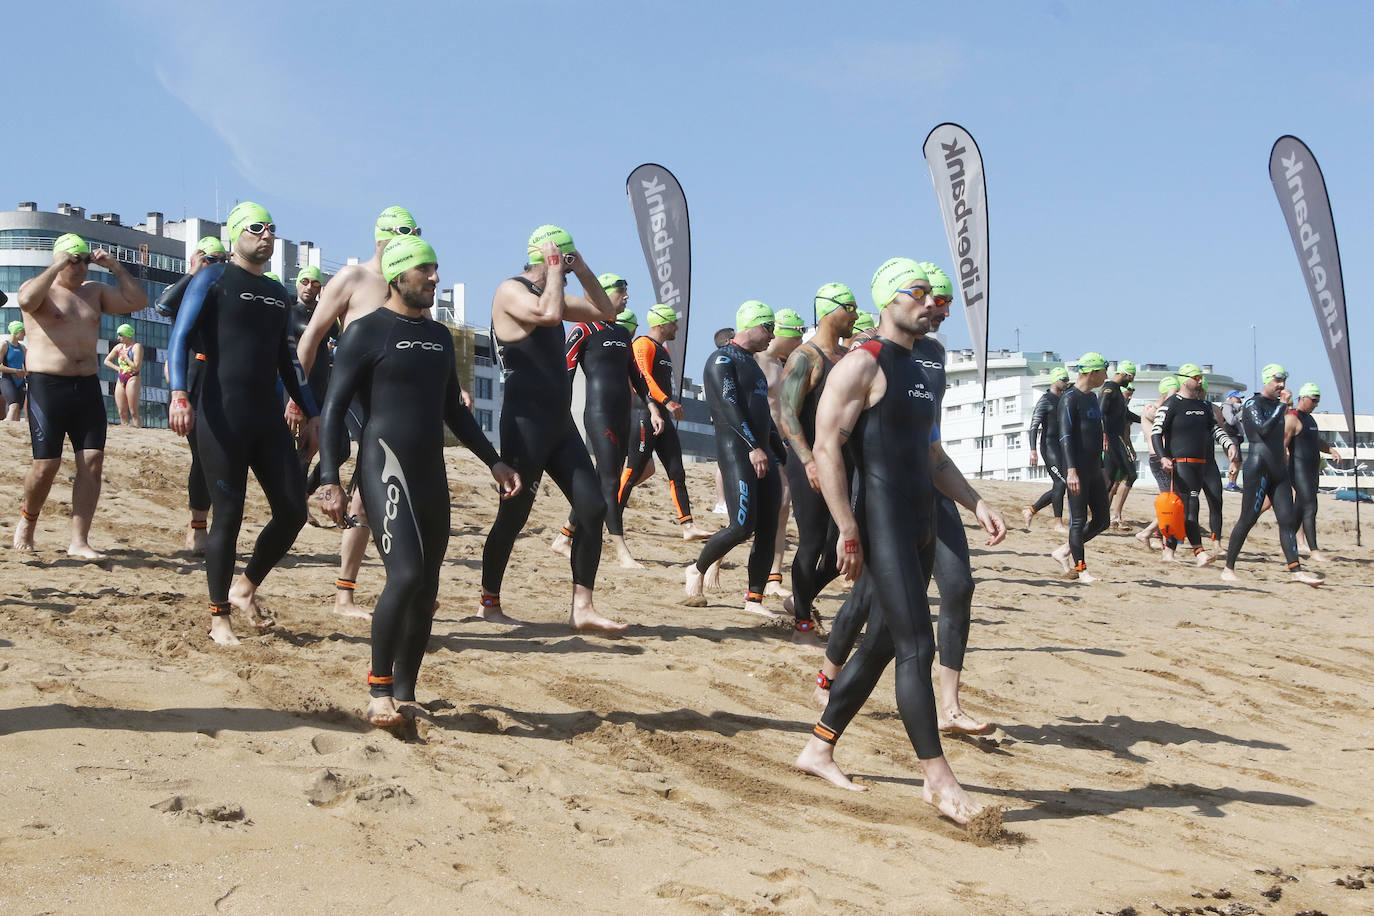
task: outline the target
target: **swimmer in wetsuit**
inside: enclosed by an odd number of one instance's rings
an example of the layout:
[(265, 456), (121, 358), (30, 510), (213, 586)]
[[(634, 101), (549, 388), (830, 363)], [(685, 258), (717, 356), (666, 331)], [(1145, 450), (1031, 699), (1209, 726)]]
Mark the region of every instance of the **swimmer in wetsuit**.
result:
[(1028, 528), (1035, 514), (1047, 506), (1053, 506), (1056, 532), (1066, 533), (1067, 529), (1063, 523), (1063, 507), (1066, 485), (1060, 448), (1058, 420), (1060, 399), (1070, 383), (1067, 370), (1063, 367), (1055, 367), (1049, 372), (1050, 386), (1036, 403), (1028, 431), (1031, 447), (1029, 458), (1031, 467), (1043, 463), (1051, 479), (1051, 487), (1032, 504), (1022, 508), (1022, 517)]
[[(318, 267), (308, 265), (299, 269), (295, 283), (295, 300), (290, 307), (290, 336), (298, 351), (300, 338), (306, 333), (320, 298), (323, 286), (323, 275)], [(313, 395), (322, 411), (327, 394), (333, 359), (331, 343), (338, 341), (339, 325), (337, 321), (317, 346), (307, 379)], [(307, 494), (313, 494), (319, 486), (319, 466), (309, 469), (314, 450), (306, 451), (303, 442), (298, 448), (298, 455), (303, 469), (307, 469)]]
[[(931, 315), (948, 307), (934, 305), (926, 272), (915, 262), (900, 257), (884, 263), (873, 279), (874, 299), (881, 309), (880, 335), (860, 345), (831, 372), (817, 410), (815, 456), (826, 501), (839, 530), (841, 573), (873, 592), (872, 610), (864, 643), (835, 679), (825, 710), (795, 765), (842, 788), (858, 789), (834, 762), (834, 746), (880, 679), (889, 662), (894, 661), (898, 710), (924, 772), (923, 798), (943, 815), (966, 824), (982, 810), (956, 780), (942, 750), (930, 669), (936, 651), (925, 587), (936, 543), (937, 477), (945, 477), (953, 463), (933, 468), (929, 461), (939, 405), (925, 367), (912, 348), (919, 333), (929, 333)], [(858, 514), (851, 507), (841, 450), (847, 442), (862, 486)], [(960, 502), (973, 495), (965, 482)]]
[(813, 604), (821, 589), (839, 574), (835, 551), (836, 528), (820, 491), (818, 471), (812, 451), (815, 439), (815, 412), (828, 375), (845, 351), (839, 341), (850, 336), (858, 308), (852, 290), (843, 283), (827, 283), (819, 289), (813, 301), (817, 327), (811, 339), (794, 350), (784, 366), (779, 401), (780, 430), (786, 439), (789, 454), (785, 467), (792, 494), (792, 505), (798, 531), (798, 542), (791, 569), (792, 596), (783, 603), (794, 615), (793, 642), (820, 647)]
[[(780, 398), (783, 370), (787, 360), (801, 344), (805, 323), (800, 314), (791, 309), (780, 309), (775, 312), (775, 330), (773, 339), (763, 352), (755, 354), (755, 359), (764, 373), (768, 386), (768, 399), (770, 415), (775, 427), (781, 432)], [(774, 544), (774, 554), (764, 593), (783, 598), (785, 607), (792, 593), (783, 587), (782, 567), (786, 546), (788, 525), (792, 504), (792, 497), (788, 474), (779, 474), (780, 500)]]
[[(593, 593), (601, 552), (601, 533), (607, 509), (594, 468), (571, 415), (572, 387), (564, 351), (563, 319), (576, 322), (613, 322), (617, 311), (565, 230), (549, 225), (538, 227), (527, 242), (529, 260), (522, 273), (499, 284), (492, 302), (492, 334), (506, 383), (500, 425), (503, 460), (521, 475), (524, 487), (520, 494), (501, 503), (483, 549), (481, 617), (501, 623), (520, 623), (503, 613), (499, 594), (515, 541), (524, 527), (545, 470), (570, 502), (576, 523), (571, 545), (573, 596), (568, 623), (576, 629), (620, 633), (628, 627), (600, 615), (594, 607)], [(576, 274), (588, 298), (567, 295), (564, 289), (569, 271)]]
[[(231, 262), (208, 265), (196, 273), (183, 295), (169, 345), (170, 399), (168, 425), (181, 436), (198, 426), (197, 445), (211, 495), (215, 518), (206, 542), (206, 569), (211, 615), (209, 636), (220, 645), (238, 645), (229, 617), (234, 607), (245, 613), (259, 633), (276, 626), (257, 602), (257, 587), (290, 549), (306, 518), (304, 479), (276, 389), (278, 377), (309, 418), (302, 435), (314, 440), (319, 425), (314, 401), (290, 341), (285, 288), (262, 275), (277, 240), (269, 212), (256, 203), (244, 201), (231, 210), (227, 223), (232, 251)], [(248, 472), (251, 468), (268, 501), (272, 515), (258, 538), (244, 572), (235, 580), (236, 543), (243, 519)], [(187, 377), (192, 347), (207, 356), (193, 406)]]
[(782, 618), (764, 608), (763, 595), (772, 560), (780, 496), (779, 467), (785, 449), (769, 412), (767, 380), (753, 355), (766, 349), (774, 336), (774, 310), (758, 300), (748, 300), (737, 309), (735, 334), (731, 340), (708, 356), (703, 376), (703, 387), (715, 427), (717, 459), (722, 475), (729, 524), (706, 540), (696, 561), (685, 568), (686, 606), (706, 607), (703, 589), (708, 583), (708, 571), (714, 571), (723, 557), (734, 547), (753, 537), (747, 564), (748, 586), (745, 595), (744, 611), (777, 620)]
[(1108, 527), (1109, 504), (1106, 479), (1102, 464), (1104, 438), (1102, 412), (1094, 389), (1102, 384), (1106, 375), (1106, 360), (1097, 352), (1088, 352), (1079, 359), (1077, 382), (1065, 392), (1060, 404), (1060, 435), (1070, 510), (1070, 525), (1068, 542), (1052, 552), (1052, 557), (1062, 565), (1065, 573), (1083, 582), (1097, 581), (1087, 571), (1083, 545)]
[[(570, 381), (581, 366), (585, 382), (584, 433), (595, 463), (603, 497), (607, 503), (606, 530), (612, 541), (622, 568), (643, 569), (631, 553), (625, 540), (619, 496), (621, 473), (629, 450), (632, 401), (645, 402), (649, 396), (643, 377), (635, 367), (631, 351), (631, 340), (637, 321), (633, 312), (624, 311), (628, 299), (627, 282), (615, 274), (602, 274), (598, 280), (614, 308), (620, 310), (615, 322), (581, 322), (574, 325), (565, 340), (565, 358)], [(556, 552), (571, 558), (571, 546), (576, 520), (571, 516), (550, 547)], [(657, 415), (658, 404), (650, 400), (650, 407)]]
[[(1169, 486), (1184, 502), (1186, 534), (1198, 567), (1206, 566), (1215, 558), (1203, 548), (1199, 518), (1201, 493), (1206, 489), (1213, 489), (1218, 502), (1222, 493), (1219, 475), (1212, 479), (1206, 474), (1206, 466), (1211, 463), (1213, 450), (1220, 445), (1234, 455), (1234, 446), (1222, 425), (1218, 425), (1212, 406), (1203, 398), (1201, 369), (1193, 364), (1185, 364), (1178, 373), (1180, 389), (1176, 395), (1167, 399), (1155, 412), (1150, 438), (1152, 454), (1159, 456), (1160, 470), (1169, 475)], [(1166, 544), (1166, 558), (1172, 558), (1172, 545)]]
[(1288, 479), (1288, 461), (1285, 449), (1285, 434), (1287, 410), (1292, 401), (1291, 391), (1286, 388), (1287, 372), (1280, 364), (1268, 364), (1261, 371), (1262, 388), (1246, 402), (1242, 416), (1245, 439), (1249, 443), (1243, 467), (1244, 484), (1241, 514), (1231, 532), (1222, 579), (1228, 582), (1236, 581), (1235, 562), (1250, 530), (1257, 520), (1267, 499), (1272, 503), (1279, 530), (1279, 541), (1289, 570), (1296, 581), (1315, 586), (1322, 584), (1323, 578), (1301, 569), (1296, 542), (1297, 521), (1293, 503), (1293, 491)]
[(1316, 523), (1318, 485), (1321, 469), (1321, 453), (1328, 454), (1334, 460), (1340, 460), (1340, 453), (1320, 435), (1312, 413), (1320, 400), (1320, 389), (1316, 384), (1307, 383), (1300, 390), (1296, 408), (1290, 411), (1286, 420), (1285, 436), (1290, 456), (1290, 472), (1295, 498), (1295, 513), (1301, 525), (1301, 531), (1313, 562), (1325, 562), (1326, 558), (1317, 548)]
[(356, 478), (370, 517), (380, 522), (371, 531), (386, 570), (386, 582), (372, 616), (372, 664), (367, 676), (371, 697), (366, 716), (375, 727), (396, 727), (404, 721), (396, 702), (414, 702), (417, 676), (430, 635), (441, 571), (450, 534), (450, 503), (443, 447), (444, 424), (489, 467), (504, 499), (520, 491), (519, 476), (502, 462), (460, 397), (452, 336), (444, 326), (425, 316), (438, 282), (437, 256), (431, 246), (416, 235), (393, 239), (384, 249), (382, 264), (390, 293), (385, 305), (352, 323), (339, 344), (339, 365), (323, 408), (321, 431), (321, 509), (342, 526), (346, 499), (339, 483), (340, 443), (347, 443), (344, 414), (355, 395), (361, 397), (367, 419), (359, 444)]
[(5, 420), (19, 421), (27, 396), (26, 349), (22, 343), (25, 333), (23, 321), (13, 320), (8, 325), (9, 338), (0, 340), (0, 391), (5, 409)]
[(1118, 363), (1117, 370), (1112, 379), (1104, 383), (1098, 396), (1104, 436), (1102, 445), (1104, 457), (1103, 467), (1108, 489), (1114, 491), (1110, 512), (1110, 527), (1124, 532), (1132, 529), (1122, 521), (1122, 512), (1125, 500), (1137, 477), (1136, 456), (1130, 444), (1129, 424), (1142, 422), (1140, 417), (1129, 409), (1129, 399), (1123, 389), (1133, 381), (1136, 371), (1135, 363), (1124, 359)]
[(851, 336), (843, 342), (846, 349), (852, 349), (866, 340), (870, 339), (877, 334), (876, 327), (877, 323), (871, 313), (861, 310), (857, 313)]

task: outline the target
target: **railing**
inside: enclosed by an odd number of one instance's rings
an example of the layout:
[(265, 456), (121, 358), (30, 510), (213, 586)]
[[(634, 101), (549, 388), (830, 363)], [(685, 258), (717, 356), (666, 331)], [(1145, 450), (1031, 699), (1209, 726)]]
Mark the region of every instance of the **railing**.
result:
[[(99, 248), (110, 252), (121, 262), (138, 265), (144, 265), (177, 273), (186, 273), (186, 259), (158, 253), (150, 252), (146, 244), (133, 248), (97, 241), (90, 242), (92, 248)], [(28, 250), (51, 251), (54, 239), (45, 236), (29, 235), (0, 236), (0, 250)]]

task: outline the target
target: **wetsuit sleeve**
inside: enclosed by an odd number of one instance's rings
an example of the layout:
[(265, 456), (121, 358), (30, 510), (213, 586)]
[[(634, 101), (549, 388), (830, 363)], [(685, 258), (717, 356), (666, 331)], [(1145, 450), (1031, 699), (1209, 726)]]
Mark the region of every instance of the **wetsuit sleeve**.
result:
[[(709, 361), (704, 374), (706, 385), (719, 394), (719, 408), (725, 416), (720, 417), (744, 442), (751, 451), (760, 447), (757, 437), (749, 425), (739, 387), (736, 368), (733, 360), (722, 356), (714, 358)], [(655, 388), (650, 381), (651, 391)]]
[(299, 362), (288, 322), (279, 342), (278, 367), (278, 377), (286, 390), (308, 418), (319, 416), (318, 408), (304, 372)]
[(187, 391), (187, 372), (191, 338), (199, 320), (207, 296), (214, 283), (223, 273), (223, 265), (213, 265), (201, 270), (192, 277), (185, 291), (170, 335), (168, 367), (170, 390)]
[(650, 397), (659, 403), (665, 405), (673, 399), (656, 382), (653, 374), (655, 350), (654, 340), (646, 336), (642, 336), (635, 339), (633, 346), (634, 361), (645, 382)]
[(1275, 409), (1270, 417), (1263, 419), (1260, 414), (1257, 398), (1253, 397), (1245, 404), (1245, 409), (1261, 438), (1271, 435), (1277, 427), (1282, 426), (1286, 420), (1286, 410), (1282, 409), (1282, 405)]
[(770, 420), (769, 440), (770, 446), (779, 465), (782, 466), (786, 464), (787, 458), (787, 451), (785, 447), (783, 439), (776, 427)]
[[(340, 340), (337, 360), (331, 377), (322, 411), (319, 441), (319, 462), (320, 484), (340, 484), (339, 468), (347, 456), (349, 438), (345, 430), (346, 413), (360, 385), (362, 378), (371, 373), (380, 350), (375, 340), (370, 347), (367, 329), (358, 327), (365, 321), (361, 319), (354, 322)], [(343, 451), (338, 450), (342, 443)]]
[(1061, 449), (1065, 463), (1065, 470), (1076, 470), (1079, 464), (1078, 445), (1076, 441), (1073, 404), (1076, 399), (1067, 393), (1061, 400), (1060, 410), (1061, 414), (1060, 419)]
[(586, 323), (578, 323), (570, 331), (565, 342), (565, 354), (567, 371), (570, 379), (574, 376), (580, 359), (582, 349), (590, 335), (590, 329)]
[(1033, 450), (1037, 450), (1045, 427), (1050, 407), (1048, 396), (1042, 396), (1035, 406), (1029, 428), (1030, 445)]
[(1224, 450), (1229, 448), (1234, 444), (1239, 450), (1239, 443), (1236, 443), (1222, 422), (1218, 424), (1215, 413), (1210, 412), (1209, 420), (1211, 427), (1211, 433), (1213, 441)]
[(1128, 406), (1126, 409), (1126, 416), (1128, 419), (1128, 423), (1142, 424), (1142, 420), (1141, 416), (1131, 411)]
[(187, 274), (169, 286), (162, 292), (154, 303), (154, 307), (159, 314), (173, 318), (177, 315), (180, 304), (189, 285), (193, 275)]
[(461, 398), (461, 384), (457, 376), (456, 361), (451, 367), (445, 399), (444, 410), (445, 423), (454, 433), (462, 444), (475, 454), (489, 468), (500, 461), (500, 456), (487, 438), (472, 414), (463, 404)]

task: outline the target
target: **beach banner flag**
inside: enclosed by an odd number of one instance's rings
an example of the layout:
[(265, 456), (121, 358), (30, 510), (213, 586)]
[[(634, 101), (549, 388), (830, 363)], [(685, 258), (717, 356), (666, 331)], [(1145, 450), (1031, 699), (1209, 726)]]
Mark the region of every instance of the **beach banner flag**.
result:
[(688, 335), (691, 272), (690, 236), (687, 204), (681, 186), (673, 174), (661, 165), (646, 163), (634, 169), (627, 178), (626, 187), (654, 291), (654, 298), (646, 307), (661, 303), (679, 311), (678, 331), (675, 339), (665, 346), (673, 361), (672, 396), (680, 401)]
[(936, 126), (926, 138), (923, 148), (943, 217), (953, 265), (952, 276), (959, 289), (981, 384), (985, 397), (987, 377), (989, 248), (988, 243), (988, 214), (983, 163), (977, 144), (964, 127), (948, 122)]

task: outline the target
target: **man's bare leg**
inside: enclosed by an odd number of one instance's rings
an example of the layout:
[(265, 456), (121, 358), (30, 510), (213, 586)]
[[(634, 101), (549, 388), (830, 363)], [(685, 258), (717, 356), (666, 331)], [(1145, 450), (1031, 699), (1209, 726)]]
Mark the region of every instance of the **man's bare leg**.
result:
[(1025, 526), (1029, 529), (1036, 512), (1035, 508), (1030, 505), (1022, 506), (1021, 513)]
[(1153, 549), (1152, 541), (1158, 536), (1159, 528), (1157, 519), (1151, 521), (1147, 527), (1133, 536), (1141, 543), (1144, 549), (1149, 550)]
[(707, 607), (707, 600), (703, 593), (703, 575), (697, 568), (695, 561), (686, 566), (684, 571), (685, 581), (685, 598), (680, 604), (691, 607)]
[(573, 600), (569, 619), (569, 623), (576, 631), (589, 631), (611, 633), (621, 633), (628, 629), (628, 625), (616, 622), (598, 614), (593, 604), (593, 589), (586, 586), (574, 585)]
[(502, 609), (499, 596), (491, 594), (484, 589), (481, 595), (480, 605), (477, 616), (485, 621), (511, 626), (524, 625), (523, 621), (505, 615)]
[[(215, 643), (224, 646), (239, 646), (240, 642), (232, 630), (230, 613), (213, 613), (214, 608), (212, 605), (212, 613), (210, 620), (208, 634)], [(225, 611), (229, 611), (229, 606), (221, 606)]]
[(787, 598), (792, 593), (784, 587), (782, 571), (787, 542), (788, 522), (790, 517), (791, 499), (790, 487), (786, 475), (780, 475), (780, 482), (782, 486), (782, 496), (775, 535), (775, 550), (771, 567), (764, 591), (765, 595)]
[(976, 719), (962, 710), (959, 697), (961, 671), (941, 665), (940, 669), (941, 709), (937, 722), (941, 733), (978, 735), (987, 734), (993, 730), (993, 725)]
[(696, 526), (694, 521), (690, 520), (681, 524), (682, 536), (685, 541), (708, 540), (712, 533)]
[(101, 476), (103, 468), (103, 450), (88, 449), (75, 452), (76, 468), (72, 499), (72, 541), (67, 551), (68, 555), (94, 560), (104, 559), (103, 555), (92, 548), (89, 543), (89, 534), (101, 489)]
[(856, 784), (840, 769), (834, 760), (834, 745), (812, 735), (794, 763), (796, 767), (804, 772), (824, 779), (838, 787), (853, 791), (867, 791), (867, 787)]
[(616, 550), (618, 559), (619, 567), (627, 569), (642, 569), (645, 567), (636, 560), (630, 551), (623, 535), (610, 535), (610, 538)]
[[(349, 512), (358, 518), (358, 525), (344, 530), (341, 536), (339, 583), (356, 584), (370, 533), (367, 516), (359, 487), (350, 500)], [(342, 616), (359, 619), (371, 619), (371, 612), (356, 605), (354, 599), (354, 587), (337, 587), (334, 613)]]
[(206, 547), (209, 510), (199, 510), (191, 509), (185, 541), (185, 549), (191, 552), (193, 556), (204, 556)]
[(15, 550), (30, 551), (35, 550), (34, 537), (37, 518), (46, 502), (53, 482), (61, 464), (61, 458), (34, 460), (25, 479), (24, 490), (24, 500), (21, 506), (21, 517), (16, 526), (13, 544)]
[(1125, 501), (1132, 487), (1123, 481), (1119, 485), (1112, 502), (1110, 515), (1111, 523), (1115, 529), (1125, 531), (1130, 530), (1130, 526), (1123, 522), (1122, 517)]
[(978, 806), (958, 782), (944, 755), (936, 758), (920, 761), (924, 776), (922, 796), (925, 802), (938, 810), (940, 814), (962, 825), (967, 824), (982, 811), (984, 806)]
[(550, 545), (550, 550), (566, 558), (571, 558), (572, 552), (571, 546), (572, 530), (569, 526), (565, 525)]
[(823, 661), (813, 696), (814, 701), (823, 709), (828, 705), (830, 694), (830, 686), (841, 671), (840, 666), (833, 663), (827, 656)]
[(246, 575), (241, 574), (231, 587), (229, 593), (229, 603), (249, 617), (251, 625), (259, 632), (264, 632), (276, 626), (275, 620), (263, 614), (256, 598), (257, 586), (248, 579)]

